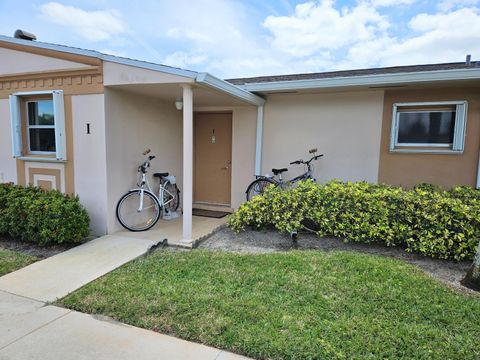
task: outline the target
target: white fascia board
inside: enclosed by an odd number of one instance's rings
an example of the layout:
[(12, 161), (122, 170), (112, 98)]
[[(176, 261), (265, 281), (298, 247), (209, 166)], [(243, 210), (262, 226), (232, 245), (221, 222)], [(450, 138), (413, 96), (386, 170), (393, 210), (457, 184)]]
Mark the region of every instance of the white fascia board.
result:
[(102, 53), (97, 51), (77, 48), (67, 46), (45, 43), (8, 37), (9, 36), (0, 35), (0, 41), (9, 42), (9, 43), (27, 46), (61, 52), (84, 56), (97, 58), (101, 60), (147, 69), (195, 79), (198, 73), (193, 71), (181, 69), (159, 64), (151, 63), (143, 61), (119, 57)]
[(472, 69), (461, 69), (432, 71), (390, 74), (368, 75), (319, 79), (299, 80), (257, 83), (250, 83), (240, 86), (245, 90), (254, 92), (271, 91), (305, 90), (312, 89), (358, 86), (375, 86), (399, 84), (429, 82), (455, 80), (461, 80), (480, 79), (480, 68), (474, 68)]
[(250, 92), (232, 84), (211, 75), (207, 73), (198, 73), (196, 78), (196, 82), (211, 88), (228, 94), (232, 96), (247, 102), (253, 105), (260, 106), (264, 105), (265, 101), (266, 100)]

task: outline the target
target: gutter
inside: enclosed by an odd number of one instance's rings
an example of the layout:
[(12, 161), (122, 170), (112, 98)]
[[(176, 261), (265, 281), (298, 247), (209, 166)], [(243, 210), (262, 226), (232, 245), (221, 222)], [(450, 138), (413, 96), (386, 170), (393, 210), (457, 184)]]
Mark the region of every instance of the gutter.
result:
[(300, 90), (329, 88), (359, 86), (375, 86), (417, 83), (456, 80), (465, 80), (480, 79), (480, 68), (474, 68), (472, 69), (459, 69), (449, 70), (429, 71), (410, 73), (384, 74), (355, 76), (318, 79), (298, 80), (257, 83), (249, 83), (242, 85), (237, 85), (247, 91), (258, 92)]
[(199, 84), (204, 85), (212, 89), (226, 93), (236, 98), (247, 102), (253, 105), (259, 106), (263, 106), (266, 100), (254, 94), (249, 91), (220, 79), (207, 73), (198, 73), (195, 80)]

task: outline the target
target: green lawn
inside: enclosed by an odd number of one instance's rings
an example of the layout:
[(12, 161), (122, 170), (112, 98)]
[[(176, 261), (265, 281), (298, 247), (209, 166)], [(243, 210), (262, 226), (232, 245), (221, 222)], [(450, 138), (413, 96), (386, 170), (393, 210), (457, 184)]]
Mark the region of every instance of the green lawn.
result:
[(38, 260), (36, 257), (28, 255), (18, 252), (4, 249), (0, 248), (0, 277), (10, 272), (17, 270), (30, 264)]
[(480, 296), (457, 293), (431, 279), (412, 266), (398, 260), (350, 252), (328, 252), (302, 251), (257, 255), (243, 255), (228, 253), (216, 253), (196, 250), (191, 252), (160, 251), (122, 267), (61, 300), (64, 306), (84, 312), (107, 315), (127, 323), (261, 359), (317, 359), (350, 358), (396, 359), (403, 358), (430, 359), (480, 359)]

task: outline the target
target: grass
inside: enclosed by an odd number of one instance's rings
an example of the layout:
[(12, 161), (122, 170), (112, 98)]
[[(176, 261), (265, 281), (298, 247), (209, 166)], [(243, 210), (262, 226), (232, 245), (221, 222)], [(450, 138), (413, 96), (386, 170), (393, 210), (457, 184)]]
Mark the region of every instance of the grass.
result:
[(129, 324), (169, 334), (260, 359), (335, 359), (353, 358), (394, 359), (402, 358), (429, 359), (480, 359), (480, 297), (458, 293), (428, 277), (414, 267), (399, 260), (350, 252), (329, 252), (299, 251), (258, 255), (245, 255), (201, 251), (183, 252), (160, 251), (122, 267), (61, 300), (64, 306), (84, 312), (107, 315)]
[(30, 264), (38, 260), (36, 257), (18, 252), (0, 248), (0, 277), (10, 272), (17, 270)]

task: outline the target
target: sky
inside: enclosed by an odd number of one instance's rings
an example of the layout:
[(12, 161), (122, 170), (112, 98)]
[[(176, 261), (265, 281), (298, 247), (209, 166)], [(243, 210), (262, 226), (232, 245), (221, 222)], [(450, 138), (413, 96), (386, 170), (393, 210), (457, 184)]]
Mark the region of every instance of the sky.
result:
[(35, 34), (39, 41), (68, 45), (198, 71), (206, 71), (223, 78), (327, 71), (401, 65), (464, 61), (466, 54), (471, 54), (473, 60), (480, 59), (480, 0), (321, 0), (313, 1), (297, 0), (114, 0), (46, 1), (0, 0), (0, 34), (12, 36), (15, 30), (20, 28)]

